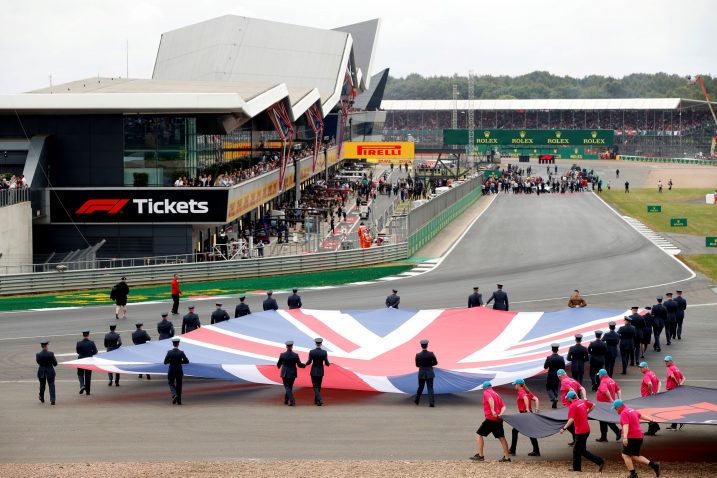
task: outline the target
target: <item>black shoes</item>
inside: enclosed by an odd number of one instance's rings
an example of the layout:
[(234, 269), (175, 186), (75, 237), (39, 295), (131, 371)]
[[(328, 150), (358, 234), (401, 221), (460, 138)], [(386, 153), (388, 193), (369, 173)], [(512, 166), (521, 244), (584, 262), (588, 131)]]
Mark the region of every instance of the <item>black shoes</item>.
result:
[(433, 408), (434, 406), (435, 408), (435, 404), (429, 404), (429, 407)]
[(598, 472), (602, 472), (604, 468), (605, 464), (605, 463), (604, 459), (601, 464), (600, 464), (598, 468)]
[(291, 401), (289, 404), (289, 406), (293, 407), (297, 405), (296, 404), (295, 401)]
[(113, 382), (109, 381), (111, 382), (107, 383), (109, 384), (107, 385), (111, 387), (113, 383)]
[(570, 442), (568, 444), (569, 447), (573, 447), (575, 443), (574, 441)]
[(601, 437), (595, 440), (597, 442), (608, 442), (607, 438)]
[(511, 461), (510, 457), (502, 457), (499, 461), (499, 463), (507, 463), (511, 462)]
[(484, 457), (476, 453), (474, 456), (470, 457), (470, 460), (479, 462), (483, 462), (484, 461)]
[(553, 409), (557, 409), (557, 400), (553, 400), (552, 403), (552, 407)]
[(516, 451), (514, 450), (509, 450), (509, 455), (512, 456), (516, 456)]
[(43, 396), (42, 395), (38, 395), (38, 397), (41, 403), (44, 403), (45, 401)]
[(414, 404), (418, 406), (419, 405), (419, 401), (418, 399), (414, 399)]
[(82, 395), (85, 391), (85, 387), (81, 387), (79, 391), (79, 394)]
[(535, 451), (528, 453), (528, 456), (534, 457), (538, 457), (541, 456), (539, 452), (538, 451)]
[(655, 473), (656, 477), (659, 477), (661, 473), (660, 470), (660, 463), (658, 462), (654, 462), (654, 461), (649, 463), (650, 468), (652, 468)]
[(177, 396), (176, 395), (172, 395), (172, 404), (176, 404), (178, 400)]
[(51, 401), (50, 403), (51, 405), (55, 405), (55, 401)]

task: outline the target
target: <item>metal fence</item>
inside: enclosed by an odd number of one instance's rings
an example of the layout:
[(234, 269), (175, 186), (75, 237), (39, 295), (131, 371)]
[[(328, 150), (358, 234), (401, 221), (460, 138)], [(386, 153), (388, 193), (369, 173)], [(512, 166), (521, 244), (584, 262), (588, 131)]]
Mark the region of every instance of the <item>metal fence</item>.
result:
[(21, 188), (19, 189), (4, 189), (0, 190), (0, 207), (4, 207), (24, 202), (30, 201), (30, 188)]
[(247, 278), (266, 277), (332, 270), (349, 269), (405, 259), (408, 255), (408, 247), (406, 243), (392, 245), (334, 252), (289, 256), (268, 257), (257, 259), (154, 265), (78, 271), (61, 271), (7, 275), (0, 278), (0, 295), (27, 293), (55, 292), (85, 289), (109, 289), (116, 284), (121, 276), (126, 276), (131, 284), (136, 285), (169, 284), (173, 274), (178, 273), (186, 282)]

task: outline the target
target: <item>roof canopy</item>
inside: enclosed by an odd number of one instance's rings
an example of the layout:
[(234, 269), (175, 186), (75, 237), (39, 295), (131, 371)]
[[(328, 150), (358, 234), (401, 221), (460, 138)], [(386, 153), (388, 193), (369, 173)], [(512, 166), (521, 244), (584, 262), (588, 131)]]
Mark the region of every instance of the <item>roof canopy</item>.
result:
[[(464, 110), (471, 109), (478, 110), (669, 110), (689, 106), (706, 105), (706, 101), (689, 100), (678, 98), (630, 98), (626, 99), (549, 99), (495, 100), (457, 100), (457, 110)], [(382, 110), (395, 111), (448, 111), (454, 109), (454, 100), (384, 100), (381, 105)]]

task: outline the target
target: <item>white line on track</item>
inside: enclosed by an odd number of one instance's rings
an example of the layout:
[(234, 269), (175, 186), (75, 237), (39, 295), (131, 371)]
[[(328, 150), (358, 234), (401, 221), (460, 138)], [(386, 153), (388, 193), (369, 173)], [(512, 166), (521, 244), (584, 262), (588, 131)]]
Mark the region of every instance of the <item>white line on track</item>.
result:
[[(0, 341), (20, 340), (27, 339), (38, 339), (58, 337), (62, 337), (75, 336), (79, 338), (81, 334), (75, 333), (69, 334), (45, 335), (35, 336), (12, 337), (0, 338)], [(136, 329), (130, 329), (126, 330), (122, 330), (116, 331), (119, 333), (132, 332)]]

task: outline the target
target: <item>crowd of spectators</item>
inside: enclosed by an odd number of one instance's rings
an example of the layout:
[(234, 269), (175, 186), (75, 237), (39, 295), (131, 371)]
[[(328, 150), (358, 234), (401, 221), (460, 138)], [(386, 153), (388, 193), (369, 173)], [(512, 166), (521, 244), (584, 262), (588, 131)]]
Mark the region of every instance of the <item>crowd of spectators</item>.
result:
[[(476, 111), (474, 115), (474, 124), (477, 129), (611, 129), (619, 135), (653, 135), (676, 136), (686, 135), (700, 129), (711, 122), (710, 112), (687, 109), (678, 111), (670, 110), (615, 111), (614, 110), (519, 111)], [(452, 128), (452, 111), (388, 111), (384, 125), (384, 133), (390, 135), (402, 130), (426, 131)], [(467, 128), (467, 114), (463, 111), (458, 111), (458, 128)]]
[(0, 190), (13, 189), (20, 189), (28, 187), (25, 181), (24, 175), (12, 175), (9, 177), (0, 174), (2, 178), (0, 181)]
[[(533, 167), (521, 168), (508, 164), (507, 168), (502, 170), (500, 177), (491, 177), (485, 180), (483, 186), (483, 194), (496, 194), (500, 192), (518, 194), (564, 193), (572, 193), (586, 191), (589, 183), (592, 183), (599, 193), (602, 189), (602, 180), (591, 170), (584, 169), (574, 166), (559, 174), (557, 166), (546, 165), (545, 174), (541, 173), (542, 166), (533, 169)], [(608, 180), (607, 189), (611, 188)]]

